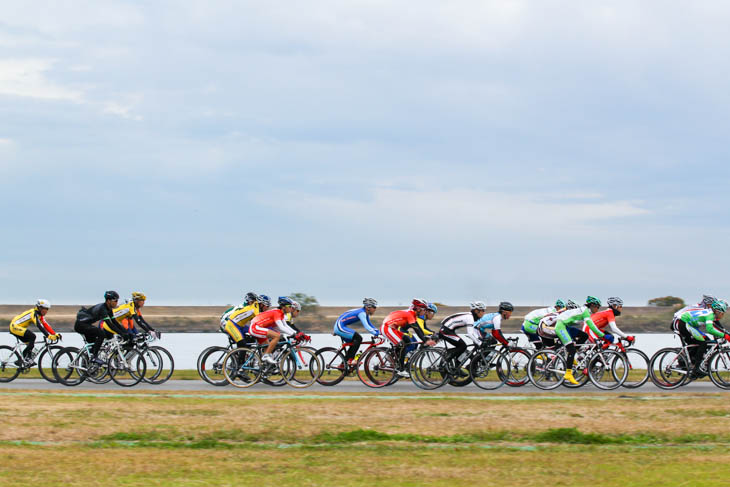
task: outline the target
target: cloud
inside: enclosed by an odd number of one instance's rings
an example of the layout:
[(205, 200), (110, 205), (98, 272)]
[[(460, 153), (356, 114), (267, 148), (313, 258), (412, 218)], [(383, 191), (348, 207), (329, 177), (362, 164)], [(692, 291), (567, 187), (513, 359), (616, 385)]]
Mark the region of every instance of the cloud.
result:
[(47, 73), (54, 65), (54, 60), (25, 58), (27, 59), (0, 59), (0, 95), (27, 97), (48, 100), (60, 100), (78, 103), (83, 102), (83, 92), (79, 90), (57, 84), (47, 78)]

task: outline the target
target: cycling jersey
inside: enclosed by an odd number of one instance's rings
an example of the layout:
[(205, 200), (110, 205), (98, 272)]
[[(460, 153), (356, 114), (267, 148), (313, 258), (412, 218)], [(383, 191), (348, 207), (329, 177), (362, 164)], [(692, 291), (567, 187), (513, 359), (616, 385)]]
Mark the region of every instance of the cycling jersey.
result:
[(699, 340), (704, 340), (704, 334), (700, 328), (704, 326), (705, 332), (717, 337), (723, 337), (724, 333), (719, 330), (715, 327), (715, 317), (714, 312), (710, 309), (692, 309), (684, 312), (679, 318), (679, 319), (686, 324), (693, 336), (698, 332), (697, 336), (694, 337)]
[[(591, 319), (591, 310), (586, 306), (582, 306), (577, 308), (564, 311), (558, 314), (557, 322), (555, 326), (555, 332), (563, 344), (567, 345), (573, 341), (573, 334), (578, 333), (584, 338), (588, 338), (578, 329), (573, 329), (574, 333), (570, 332), (568, 329), (569, 325), (575, 324), (584, 323), (593, 329), (597, 331)], [(603, 334), (599, 330), (598, 334)]]
[(296, 332), (287, 324), (284, 312), (279, 309), (272, 309), (259, 314), (251, 320), (248, 334), (260, 339), (265, 339), (269, 329), (276, 329), (276, 331), (288, 336), (293, 336)]
[(557, 338), (555, 328), (558, 318), (558, 313), (550, 313), (542, 317), (539, 323), (537, 331), (540, 337), (551, 339)]
[(522, 331), (526, 333), (537, 333), (537, 329), (539, 325), (541, 319), (545, 316), (551, 313), (556, 313), (556, 307), (546, 307), (534, 310), (530, 312), (525, 316), (522, 327)]
[(596, 333), (588, 324), (584, 324), (582, 331), (588, 334), (592, 342), (599, 338), (603, 337), (605, 333), (604, 329), (608, 326), (612, 334), (626, 339), (627, 335), (618, 328), (615, 322), (615, 316), (613, 310), (609, 308), (609, 309), (595, 313), (596, 314), (591, 315), (591, 320), (594, 325), (601, 333)]
[(377, 329), (373, 326), (367, 313), (364, 307), (355, 309), (348, 310), (337, 318), (334, 325), (334, 334), (348, 340), (352, 340), (352, 338), (356, 332), (350, 327), (359, 322), (370, 333), (377, 336), (379, 333)]
[(30, 324), (35, 324), (45, 337), (46, 336), (55, 334), (55, 332), (45, 319), (40, 313), (37, 308), (33, 308), (14, 317), (11, 321), (9, 327), (10, 332), (15, 336), (22, 337)]
[(394, 345), (398, 345), (403, 340), (404, 331), (409, 328), (413, 328), (422, 340), (426, 340), (422, 332), (417, 326), (417, 318), (415, 310), (408, 310), (402, 310), (394, 311), (387, 315), (383, 322), (380, 330)]
[(109, 333), (114, 334), (138, 333), (133, 323), (140, 324), (140, 327), (146, 331), (152, 331), (153, 329), (143, 318), (139, 309), (135, 305), (133, 300), (131, 302), (121, 305), (114, 309), (112, 316), (113, 320), (120, 324), (120, 330), (111, 325), (112, 320), (105, 320), (100, 322), (99, 327)]
[(472, 328), (486, 334), (488, 332), (503, 345), (509, 345), (501, 330), (502, 314), (498, 312), (496, 313), (488, 313), (474, 323)]

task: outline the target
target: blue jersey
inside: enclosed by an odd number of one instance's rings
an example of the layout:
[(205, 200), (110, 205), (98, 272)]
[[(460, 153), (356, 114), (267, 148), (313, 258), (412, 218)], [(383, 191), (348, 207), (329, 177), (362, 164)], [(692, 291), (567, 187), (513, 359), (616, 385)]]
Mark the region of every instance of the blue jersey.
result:
[(351, 327), (357, 323), (360, 322), (367, 331), (372, 334), (379, 334), (378, 330), (373, 326), (367, 313), (364, 307), (356, 309), (350, 310), (342, 314), (335, 322), (335, 331), (341, 331), (352, 332)]
[(488, 330), (497, 330), (501, 329), (501, 325), (502, 317), (500, 313), (488, 313), (474, 323), (474, 327), (478, 329), (482, 332), (486, 332)]

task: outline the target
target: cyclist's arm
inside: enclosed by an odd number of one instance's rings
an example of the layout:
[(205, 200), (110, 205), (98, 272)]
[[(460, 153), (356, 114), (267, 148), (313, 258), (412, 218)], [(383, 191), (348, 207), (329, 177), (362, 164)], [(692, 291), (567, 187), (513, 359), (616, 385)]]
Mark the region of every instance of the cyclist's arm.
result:
[(706, 317), (705, 326), (707, 332), (711, 334), (715, 337), (720, 338), (724, 337), (725, 333), (715, 328), (715, 323), (714, 314), (713, 314)]
[(621, 331), (617, 326), (615, 322), (616, 321), (612, 321), (608, 323), (608, 326), (612, 333), (613, 334), (625, 339), (628, 335)]
[(135, 313), (134, 318), (135, 323), (141, 327), (139, 328), (141, 328), (147, 332), (154, 331), (154, 330), (151, 325), (149, 325), (143, 317), (137, 313)]
[(45, 337), (47, 337), (50, 335), (55, 335), (56, 333), (51, 326), (45, 319), (43, 316), (39, 316), (39, 318), (36, 324)]
[(284, 334), (288, 336), (292, 336), (298, 333), (287, 324), (286, 320), (282, 319), (279, 320), (276, 320), (275, 323), (279, 331)]
[(124, 336), (132, 333), (124, 327), (114, 318), (110, 316), (108, 316), (102, 320), (111, 328), (113, 332), (119, 335)]
[(493, 318), (493, 325), (494, 327), (491, 333), (494, 338), (500, 342), (503, 346), (509, 346), (509, 343), (506, 338), (503, 334), (501, 330), (501, 326), (502, 316), (498, 315)]
[(467, 336), (472, 340), (473, 340), (476, 345), (481, 345), (482, 341), (482, 337), (480, 331), (475, 326), (471, 325), (467, 326)]
[[(605, 333), (600, 330), (594, 323), (590, 317), (584, 319), (585, 324), (587, 324), (591, 331), (596, 334), (599, 338), (603, 338), (605, 334)], [(614, 322), (614, 326), (615, 328), (615, 324)]]
[(370, 321), (369, 317), (365, 311), (362, 311), (357, 315), (363, 326), (370, 334), (375, 335), (379, 335), (379, 331), (374, 327)]
[(425, 336), (430, 336), (434, 334), (434, 332), (427, 327), (426, 324), (426, 320), (421, 318), (417, 318), (417, 323), (421, 330)]

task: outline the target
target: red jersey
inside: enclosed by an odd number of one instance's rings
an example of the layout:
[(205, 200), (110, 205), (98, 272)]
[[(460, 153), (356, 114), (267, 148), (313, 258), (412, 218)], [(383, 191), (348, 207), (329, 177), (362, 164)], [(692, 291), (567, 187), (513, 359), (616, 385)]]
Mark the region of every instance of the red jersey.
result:
[(406, 327), (410, 325), (415, 325), (417, 322), (417, 318), (416, 314), (414, 310), (399, 310), (390, 313), (386, 317), (383, 322), (383, 326), (391, 328), (399, 328)]
[(261, 313), (252, 319), (251, 324), (252, 326), (255, 325), (261, 328), (271, 328), (277, 326), (275, 321), (281, 321), (286, 322), (285, 315), (281, 309), (272, 309)]
[(615, 316), (613, 310), (609, 308), (603, 311), (598, 312), (592, 315), (591, 314), (591, 319), (595, 325), (599, 330), (603, 330), (610, 322), (615, 322)]

